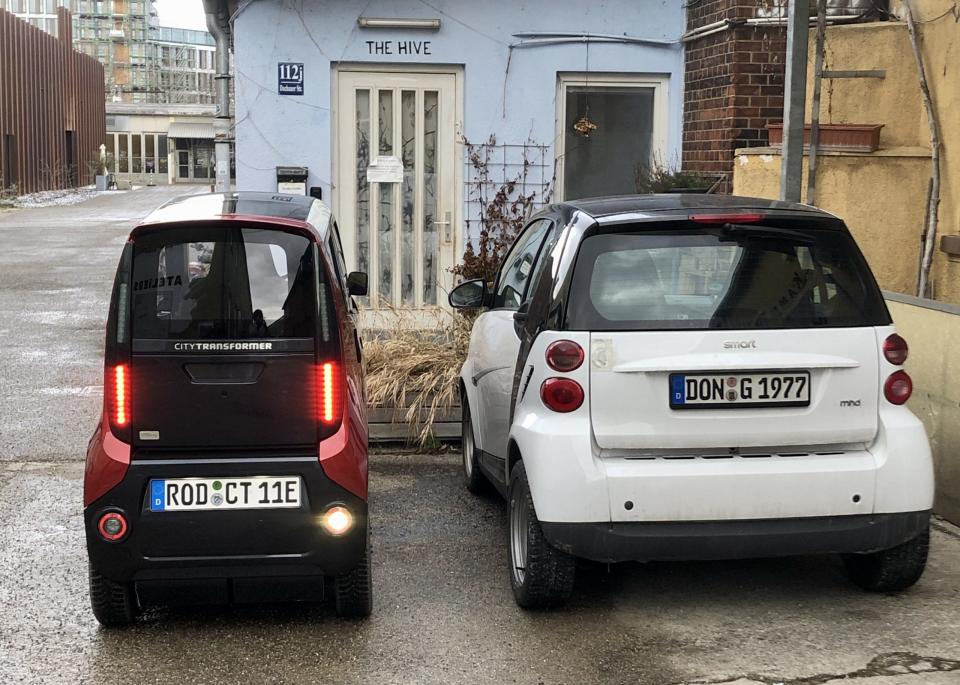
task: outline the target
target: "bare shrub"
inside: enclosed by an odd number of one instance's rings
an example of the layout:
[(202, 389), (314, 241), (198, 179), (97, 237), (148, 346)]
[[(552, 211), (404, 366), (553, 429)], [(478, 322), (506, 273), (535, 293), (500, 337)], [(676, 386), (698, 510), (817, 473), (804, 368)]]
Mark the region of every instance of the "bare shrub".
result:
[(410, 441), (422, 447), (435, 441), (433, 425), (439, 415), (449, 411), (459, 403), (458, 376), (467, 352), (473, 318), (457, 314), (437, 312), (437, 326), (428, 330), (412, 329), (404, 323), (404, 314), (398, 310), (390, 314), (395, 320), (377, 337), (365, 342), (364, 349), (367, 368), (368, 404), (373, 407), (406, 407), (405, 420)]

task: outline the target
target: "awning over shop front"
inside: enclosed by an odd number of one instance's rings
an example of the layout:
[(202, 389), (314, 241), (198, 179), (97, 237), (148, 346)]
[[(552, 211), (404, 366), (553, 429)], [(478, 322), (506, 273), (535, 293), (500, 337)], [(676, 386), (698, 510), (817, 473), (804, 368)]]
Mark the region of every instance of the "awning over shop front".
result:
[(170, 124), (167, 137), (175, 139), (206, 139), (213, 140), (215, 137), (213, 123), (175, 122)]

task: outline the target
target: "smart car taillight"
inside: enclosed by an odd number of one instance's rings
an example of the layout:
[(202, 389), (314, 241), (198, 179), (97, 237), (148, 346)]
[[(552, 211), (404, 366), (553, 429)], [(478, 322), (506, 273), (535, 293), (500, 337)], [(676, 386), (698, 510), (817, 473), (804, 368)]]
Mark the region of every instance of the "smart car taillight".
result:
[(908, 374), (902, 370), (898, 370), (889, 376), (884, 385), (884, 395), (889, 402), (896, 405), (901, 405), (908, 401), (912, 394), (912, 380)]
[(546, 350), (546, 360), (548, 364), (553, 370), (561, 372), (570, 372), (580, 367), (584, 359), (584, 350), (578, 343), (568, 340), (559, 340), (550, 344)]
[(904, 338), (895, 333), (885, 339), (882, 346), (883, 352), (886, 360), (892, 364), (901, 365), (907, 360), (909, 350), (907, 343)]
[(565, 413), (571, 412), (579, 408), (584, 400), (584, 392), (580, 384), (570, 378), (549, 378), (542, 383), (541, 390), (541, 399), (547, 407), (556, 412)]
[(113, 425), (119, 428), (125, 428), (129, 426), (131, 420), (130, 405), (130, 373), (128, 364), (119, 364), (110, 368), (108, 372), (108, 396), (110, 400), (110, 418)]

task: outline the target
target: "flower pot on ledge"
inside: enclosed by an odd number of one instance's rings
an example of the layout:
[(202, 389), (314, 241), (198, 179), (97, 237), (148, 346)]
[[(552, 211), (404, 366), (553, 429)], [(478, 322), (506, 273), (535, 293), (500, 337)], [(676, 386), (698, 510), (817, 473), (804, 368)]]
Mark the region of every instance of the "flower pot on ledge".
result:
[[(819, 131), (818, 150), (849, 152), (873, 152), (879, 148), (879, 141), (882, 124), (820, 124)], [(772, 123), (766, 125), (769, 135), (769, 145), (776, 147), (782, 147), (783, 141), (783, 123)], [(810, 134), (810, 125), (804, 125), (804, 149), (809, 150)]]

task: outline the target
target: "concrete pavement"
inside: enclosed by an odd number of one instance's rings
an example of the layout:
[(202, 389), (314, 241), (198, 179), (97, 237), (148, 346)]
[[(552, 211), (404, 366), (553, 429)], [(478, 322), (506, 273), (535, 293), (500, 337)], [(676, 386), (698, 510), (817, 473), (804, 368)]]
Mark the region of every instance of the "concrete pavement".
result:
[(456, 455), (374, 454), (371, 460), (371, 510), (374, 552), (375, 610), (369, 621), (339, 621), (328, 606), (298, 605), (153, 610), (130, 630), (100, 630), (89, 611), (81, 507), (84, 448), (99, 411), (103, 327), (110, 285), (123, 240), (133, 222), (182, 189), (158, 188), (107, 196), (73, 207), (0, 213), (0, 474), (0, 683), (543, 683), (870, 685), (946, 685), (960, 680), (960, 530), (937, 522), (928, 572), (914, 590), (896, 595), (866, 595), (847, 583), (837, 560), (821, 557), (705, 563), (583, 565), (570, 608), (531, 614), (514, 606), (507, 574), (505, 512), (501, 501), (470, 496), (461, 486)]

